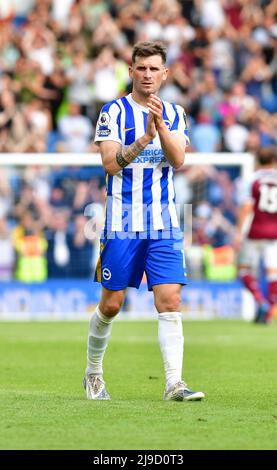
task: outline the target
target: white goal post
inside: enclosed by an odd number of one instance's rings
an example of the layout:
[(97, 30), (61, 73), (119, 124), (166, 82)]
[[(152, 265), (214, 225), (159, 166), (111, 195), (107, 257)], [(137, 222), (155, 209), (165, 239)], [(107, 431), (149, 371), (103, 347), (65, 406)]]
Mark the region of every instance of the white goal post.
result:
[[(101, 166), (102, 164), (100, 154), (96, 153), (43, 153), (39, 154), (27, 153), (22, 154), (18, 153), (2, 153), (0, 156), (0, 166), (14, 165), (14, 166), (37, 165), (56, 166), (54, 165), (75, 166)], [(244, 179), (248, 177), (254, 170), (255, 162), (254, 155), (250, 153), (186, 153), (185, 161), (185, 165), (206, 165), (231, 166), (241, 166), (241, 177)]]

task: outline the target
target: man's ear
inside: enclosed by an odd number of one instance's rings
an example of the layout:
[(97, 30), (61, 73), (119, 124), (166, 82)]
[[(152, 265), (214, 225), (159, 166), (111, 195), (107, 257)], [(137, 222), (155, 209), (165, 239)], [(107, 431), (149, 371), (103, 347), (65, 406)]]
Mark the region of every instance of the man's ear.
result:
[(129, 66), (129, 77), (132, 78), (133, 78), (133, 70), (132, 66)]
[(168, 73), (168, 68), (165, 68), (163, 74), (162, 80), (165, 81), (167, 79)]

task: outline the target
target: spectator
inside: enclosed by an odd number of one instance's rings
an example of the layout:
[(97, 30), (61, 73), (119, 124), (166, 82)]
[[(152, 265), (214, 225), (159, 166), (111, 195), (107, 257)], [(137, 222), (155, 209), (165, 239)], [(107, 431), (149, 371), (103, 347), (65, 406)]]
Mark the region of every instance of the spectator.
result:
[(224, 125), (223, 137), (224, 147), (227, 151), (232, 152), (243, 152), (246, 148), (247, 141), (249, 132), (245, 127), (237, 122), (233, 114), (228, 114), (224, 119), (223, 125)]
[(125, 64), (115, 58), (113, 50), (109, 47), (105, 47), (94, 62), (94, 99), (96, 103), (96, 112), (98, 113), (106, 101), (115, 99), (118, 95), (124, 91), (129, 80), (128, 69)]
[(85, 116), (81, 115), (81, 108), (79, 104), (71, 102), (69, 105), (69, 114), (61, 118), (58, 124), (58, 129), (63, 140), (60, 145), (64, 151), (76, 153), (83, 152), (87, 151), (92, 135), (92, 126), (90, 120)]
[(207, 114), (201, 113), (203, 114), (199, 115), (197, 124), (193, 128), (191, 134), (191, 141), (192, 145), (197, 152), (213, 152), (217, 151), (220, 145), (220, 133), (216, 125), (212, 121), (211, 117)]
[(199, 102), (200, 108), (204, 110), (211, 116), (214, 123), (218, 123), (220, 120), (219, 107), (219, 103), (222, 102), (223, 94), (221, 89), (217, 86), (215, 76), (212, 72), (208, 71), (204, 73), (203, 82), (199, 86)]
[(202, 24), (205, 28), (218, 29), (222, 28), (225, 22), (225, 18), (223, 8), (220, 0), (201, 0), (195, 3), (199, 6), (200, 16), (200, 20)]
[(47, 248), (47, 243), (43, 233), (40, 230), (39, 224), (32, 216), (31, 212), (24, 212), (21, 218), (20, 223), (15, 229), (13, 233), (14, 246), (17, 254), (16, 265), (16, 271), (15, 276), (18, 281), (29, 283), (43, 281), (47, 279), (47, 266), (45, 257), (45, 253)]
[(55, 22), (59, 24), (62, 28), (64, 30), (66, 30), (69, 23), (69, 21), (70, 11), (74, 3), (74, 0), (63, 0), (62, 2), (59, 0), (53, 0), (52, 3), (51, 15)]
[(35, 23), (29, 24), (25, 30), (25, 33), (22, 40), (22, 48), (27, 58), (31, 59), (33, 62), (37, 62), (43, 74), (47, 76), (53, 72), (54, 68), (54, 53), (56, 45), (55, 36), (53, 32), (45, 27), (42, 22), (39, 24)]
[(193, 224), (195, 229), (195, 232), (193, 236), (193, 242), (200, 245), (204, 244), (208, 244), (214, 247), (217, 247), (225, 245), (230, 244), (232, 240), (232, 234), (234, 234), (234, 227), (221, 213), (220, 209), (216, 208), (212, 208), (208, 202), (203, 202), (197, 206), (195, 210), (195, 215)]
[(11, 73), (15, 66), (16, 62), (20, 55), (20, 52), (18, 48), (14, 37), (11, 23), (7, 22), (1, 25), (0, 32), (0, 68), (7, 72)]
[(35, 196), (33, 187), (25, 181), (20, 180), (20, 189), (18, 194), (16, 195), (15, 202), (13, 209), (13, 215), (15, 219), (20, 220), (24, 213), (29, 213), (33, 215), (37, 218), (38, 215), (36, 211), (35, 200)]
[(256, 102), (254, 98), (249, 95), (247, 95), (245, 85), (243, 82), (238, 81), (233, 84), (232, 89), (230, 92), (229, 101), (233, 113), (239, 118), (241, 122), (247, 121), (247, 114), (252, 110), (256, 110)]
[(230, 86), (233, 81), (234, 67), (234, 45), (230, 36), (230, 34), (226, 33), (226, 24), (225, 27), (221, 29), (213, 29), (209, 30), (210, 52), (211, 67), (219, 85), (222, 88)]
[(70, 249), (71, 257), (70, 277), (75, 278), (91, 278), (94, 265), (92, 267), (93, 259), (93, 246), (90, 240), (87, 239), (85, 235), (85, 227), (87, 220), (84, 215), (80, 214), (75, 217), (74, 224), (74, 230)]
[(46, 235), (48, 246), (47, 252), (48, 274), (49, 279), (65, 279), (70, 277), (71, 259), (70, 247), (72, 238), (69, 233), (69, 211), (65, 210), (54, 210), (52, 215)]
[(93, 94), (91, 82), (93, 77), (93, 64), (88, 61), (85, 53), (84, 49), (76, 50), (73, 56), (71, 66), (67, 69), (66, 74), (67, 79), (69, 84), (68, 91), (68, 97), (70, 102), (78, 103), (83, 106), (83, 110), (87, 110), (92, 101)]
[(49, 110), (51, 114), (51, 122), (50, 133), (52, 130), (57, 131), (57, 125), (58, 115), (63, 102), (65, 98), (68, 82), (65, 72), (59, 60), (56, 59), (53, 72), (50, 76), (47, 76), (44, 82), (44, 87), (46, 91), (51, 91), (48, 95), (48, 102)]
[(81, 182), (77, 182), (76, 187), (75, 193), (73, 201), (73, 211), (77, 214), (83, 214), (86, 206), (90, 202), (89, 197), (89, 186), (88, 182), (84, 181), (79, 181)]

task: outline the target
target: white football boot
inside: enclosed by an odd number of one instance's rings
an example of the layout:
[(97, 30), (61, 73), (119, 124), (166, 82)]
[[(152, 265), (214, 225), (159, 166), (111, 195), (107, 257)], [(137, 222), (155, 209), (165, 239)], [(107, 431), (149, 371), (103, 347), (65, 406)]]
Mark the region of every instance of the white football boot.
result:
[(90, 400), (110, 400), (110, 397), (105, 387), (105, 383), (104, 381), (100, 376), (91, 374), (86, 374), (83, 380), (83, 384), (85, 391), (86, 389), (87, 398)]
[(169, 388), (165, 390), (163, 399), (165, 400), (180, 401), (198, 401), (205, 397), (205, 393), (198, 391), (198, 392), (190, 390), (187, 386), (183, 381), (180, 381), (175, 384)]

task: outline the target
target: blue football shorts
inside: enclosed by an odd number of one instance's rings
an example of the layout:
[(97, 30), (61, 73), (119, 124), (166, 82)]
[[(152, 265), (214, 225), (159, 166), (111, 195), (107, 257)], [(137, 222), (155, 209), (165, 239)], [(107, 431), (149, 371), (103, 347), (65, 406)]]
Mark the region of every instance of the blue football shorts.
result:
[(114, 232), (107, 237), (101, 239), (99, 260), (96, 267), (94, 280), (101, 283), (107, 290), (122, 290), (128, 287), (134, 287), (138, 289), (142, 280), (145, 271), (149, 290), (152, 290), (152, 286), (159, 284), (167, 284), (174, 283), (183, 285), (187, 284), (187, 277), (183, 244), (183, 239), (181, 231), (177, 231), (173, 234), (168, 232), (166, 236), (164, 231), (158, 231), (158, 238), (142, 238), (142, 234), (138, 232), (132, 234), (133, 238), (126, 238), (126, 234), (122, 236), (122, 232)]

